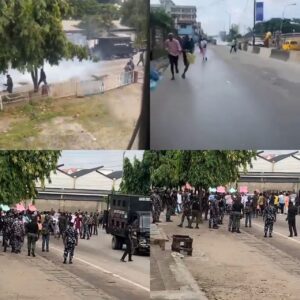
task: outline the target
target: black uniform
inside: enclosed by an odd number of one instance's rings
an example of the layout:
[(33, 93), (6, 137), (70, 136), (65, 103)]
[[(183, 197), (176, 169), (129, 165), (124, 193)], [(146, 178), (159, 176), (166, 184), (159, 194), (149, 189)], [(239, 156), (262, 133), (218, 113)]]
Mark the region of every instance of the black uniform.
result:
[(132, 234), (132, 227), (128, 225), (125, 233), (126, 237), (125, 236), (126, 249), (121, 259), (121, 261), (125, 262), (125, 259), (128, 254), (128, 261), (133, 261), (132, 258), (133, 247)]
[(288, 222), (290, 234), (290, 237), (293, 237), (293, 232), (295, 237), (296, 235), (297, 237), (296, 221), (297, 209), (298, 208), (294, 206), (293, 203), (290, 203), (288, 208), (288, 212), (287, 219), (286, 219)]

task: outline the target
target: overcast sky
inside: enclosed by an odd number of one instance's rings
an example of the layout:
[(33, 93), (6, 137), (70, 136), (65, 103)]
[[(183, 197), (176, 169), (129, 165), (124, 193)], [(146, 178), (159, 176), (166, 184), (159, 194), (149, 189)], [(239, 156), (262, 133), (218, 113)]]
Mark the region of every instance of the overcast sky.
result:
[[(64, 164), (64, 168), (93, 168), (99, 166), (104, 166), (104, 168), (115, 170), (122, 170), (123, 155), (124, 151), (100, 151), (94, 150), (92, 151), (62, 151), (62, 155), (59, 160), (59, 164)], [(124, 155), (132, 160), (135, 156), (139, 159), (141, 159), (144, 151), (126, 151)]]
[[(231, 16), (231, 23), (238, 24), (241, 32), (246, 32), (248, 27), (253, 27), (253, 10), (254, 0), (173, 0), (174, 3), (178, 5), (193, 5), (197, 6), (197, 13), (198, 19), (202, 24), (204, 31), (210, 35), (214, 35), (219, 33), (219, 31), (226, 29), (228, 32), (229, 24), (229, 12)], [(286, 8), (285, 17), (290, 18), (300, 18), (300, 0), (264, 0), (265, 10), (265, 20), (276, 17), (282, 17), (283, 10), (286, 4), (296, 3), (296, 6), (291, 6)], [(159, 4), (159, 0), (150, 0), (151, 3)]]

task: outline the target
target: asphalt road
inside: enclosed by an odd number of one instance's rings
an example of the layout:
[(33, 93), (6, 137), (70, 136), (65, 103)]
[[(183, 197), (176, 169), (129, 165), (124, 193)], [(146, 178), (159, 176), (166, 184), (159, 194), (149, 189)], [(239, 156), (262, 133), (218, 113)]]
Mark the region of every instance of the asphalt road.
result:
[(117, 299), (133, 300), (148, 299), (150, 290), (150, 260), (148, 256), (133, 256), (133, 262), (129, 262), (123, 263), (119, 260), (124, 252), (111, 249), (111, 236), (100, 230), (99, 235), (93, 237), (89, 240), (80, 239), (79, 244), (75, 251), (74, 262), (72, 265), (67, 264), (65, 265), (62, 264), (63, 246), (62, 240), (57, 240), (51, 237), (50, 244), (50, 252), (41, 252), (41, 241), (38, 242), (37, 250), (37, 254), (64, 268), (75, 275), (111, 296)]
[[(196, 64), (192, 65), (184, 81), (178, 74), (175, 81), (170, 80), (171, 76), (169, 69), (164, 73), (164, 78), (155, 91), (151, 93), (151, 148), (156, 149), (278, 149), (293, 149), (299, 145), (297, 139), (300, 122), (300, 69), (299, 65), (276, 60), (241, 51), (236, 54), (229, 55), (229, 48), (225, 46), (209, 46), (208, 51), (208, 61), (203, 63), (198, 52)], [(181, 73), (183, 69), (182, 62), (180, 68)]]

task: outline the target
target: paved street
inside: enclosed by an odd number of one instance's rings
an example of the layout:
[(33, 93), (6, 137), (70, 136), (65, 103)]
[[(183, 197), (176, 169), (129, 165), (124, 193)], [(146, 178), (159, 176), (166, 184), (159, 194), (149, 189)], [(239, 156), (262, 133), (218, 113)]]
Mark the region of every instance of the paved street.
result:
[[(299, 298), (300, 260), (299, 248), (300, 237), (290, 238), (285, 215), (278, 215), (274, 227), (273, 238), (264, 238), (262, 218), (254, 219), (251, 228), (244, 228), (244, 219), (241, 220), (241, 234), (227, 232), (228, 216), (224, 217), (224, 224), (217, 230), (208, 228), (207, 220), (198, 229), (178, 228), (179, 217), (173, 217), (173, 223), (165, 223), (163, 214), (161, 218), (162, 222), (158, 226), (169, 237), (170, 241), (166, 243), (166, 250), (162, 251), (158, 246), (154, 246), (151, 255), (151, 299), (186, 299), (201, 299), (189, 294), (194, 288), (195, 281), (208, 299), (221, 299), (225, 300), (236, 299), (250, 300), (255, 299), (268, 299), (273, 300), (290, 299), (295, 300)], [(179, 269), (178, 260), (172, 253), (171, 248), (173, 234), (188, 235), (193, 239), (193, 256), (187, 256), (179, 260), (184, 266)], [(184, 278), (189, 278), (188, 282), (177, 274), (182, 269), (185, 273)], [(299, 228), (300, 217), (297, 218)]]
[[(204, 64), (199, 56), (195, 65), (192, 65), (184, 81), (178, 74), (175, 81), (170, 80), (171, 76), (169, 69), (163, 74), (164, 78), (155, 91), (151, 93), (151, 146), (155, 149), (225, 149), (229, 148), (242, 149), (250, 148), (260, 149), (264, 148), (273, 149), (285, 148), (294, 149), (298, 143), (297, 139), (300, 122), (299, 116), (300, 112), (300, 69), (299, 65), (262, 57), (249, 53), (240, 51), (236, 54), (229, 55), (229, 48), (225, 46), (208, 46), (208, 61)], [(181, 62), (180, 70), (182, 73), (183, 67)], [(196, 54), (200, 56), (197, 48)]]
[[(26, 242), (25, 242), (21, 256), (17, 256), (18, 260), (29, 263), (31, 267), (36, 267), (38, 271), (54, 277), (50, 281), (59, 278), (59, 283), (65, 288), (72, 288), (70, 298), (63, 298), (72, 300), (74, 295), (82, 299), (88, 295), (95, 297), (90, 299), (116, 299), (136, 300), (149, 298), (150, 284), (150, 268), (149, 257), (145, 256), (133, 256), (133, 263), (121, 263), (120, 258), (123, 252), (111, 249), (111, 236), (101, 231), (98, 237), (94, 236), (89, 240), (79, 240), (79, 245), (76, 249), (73, 265), (66, 265), (62, 264), (63, 258), (62, 259), (63, 249), (62, 240), (58, 241), (51, 237), (49, 253), (41, 251), (41, 241), (38, 242), (37, 250), (38, 258), (27, 259), (26, 252)], [(15, 254), (5, 253), (10, 258)], [(23, 267), (22, 274), (26, 273)], [(75, 282), (70, 285), (70, 280)], [(58, 290), (64, 290), (60, 286)], [(106, 295), (101, 298), (101, 294)], [(28, 281), (28, 285), (32, 284)]]

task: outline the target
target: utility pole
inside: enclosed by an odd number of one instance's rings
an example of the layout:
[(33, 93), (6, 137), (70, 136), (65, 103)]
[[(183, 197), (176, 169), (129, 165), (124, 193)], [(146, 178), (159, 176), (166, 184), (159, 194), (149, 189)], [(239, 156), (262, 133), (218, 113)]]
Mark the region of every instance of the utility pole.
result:
[(256, 0), (254, 0), (254, 17), (253, 32), (253, 46), (255, 46), (255, 32), (256, 18)]

